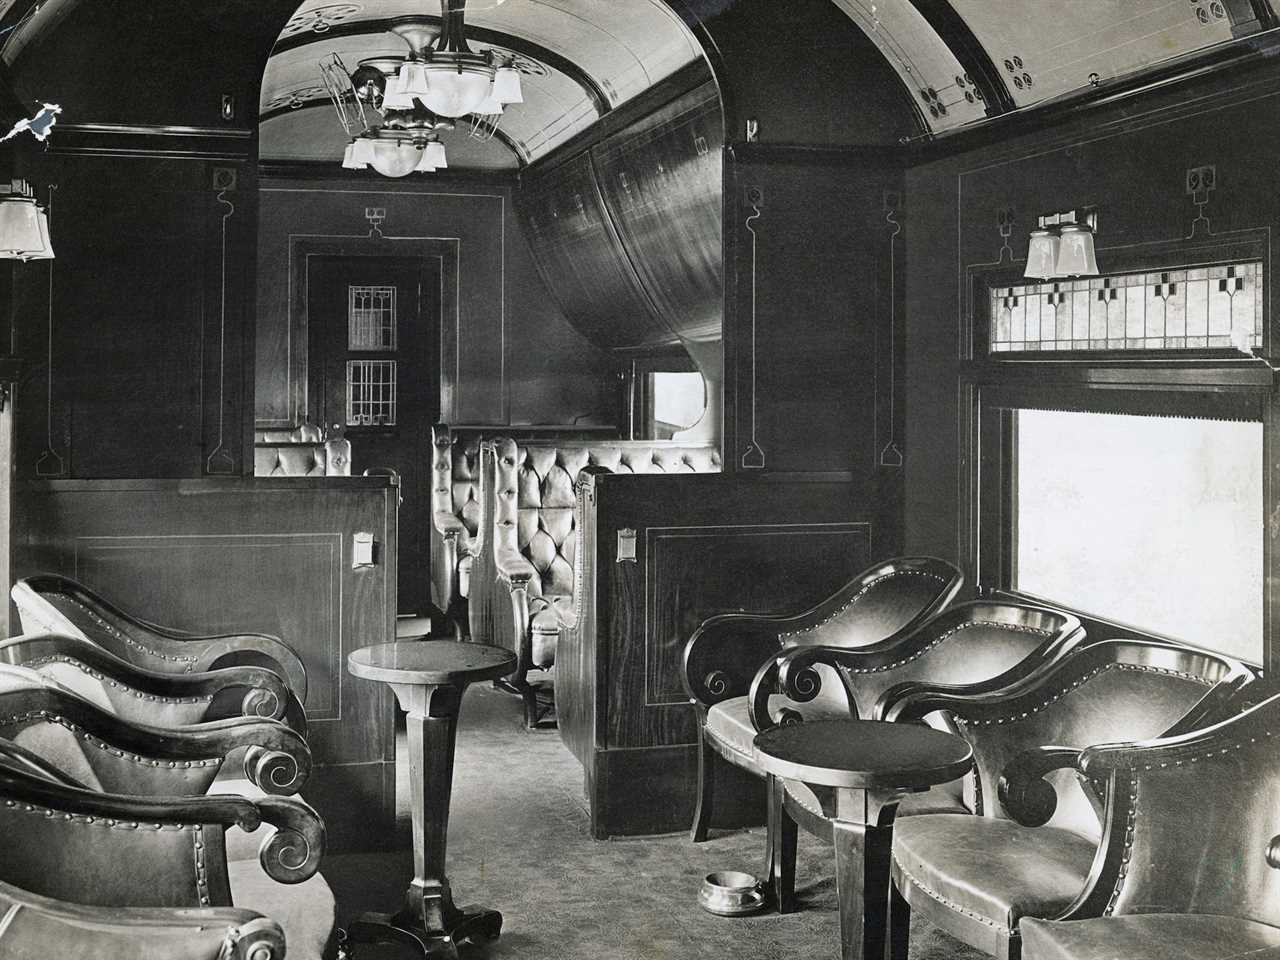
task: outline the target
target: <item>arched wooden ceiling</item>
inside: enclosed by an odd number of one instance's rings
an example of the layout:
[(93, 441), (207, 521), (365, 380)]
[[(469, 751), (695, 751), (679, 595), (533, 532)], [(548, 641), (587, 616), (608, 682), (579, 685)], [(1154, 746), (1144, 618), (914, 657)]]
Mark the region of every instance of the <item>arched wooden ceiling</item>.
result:
[[(1267, 0), (829, 0), (870, 39), (913, 96), (922, 133), (942, 133), (1117, 83), (1193, 55), (1204, 54), (1278, 24)], [(476, 49), (496, 48), (515, 56), (525, 78), (526, 103), (508, 110), (499, 140), (462, 144), (464, 124), (451, 136), (460, 165), (489, 169), (511, 167), (538, 159), (620, 105), (699, 57), (702, 49), (674, 8), (710, 21), (734, 0), (468, 0), (468, 35)], [(366, 57), (404, 53), (404, 43), (385, 29), (389, 22), (403, 16), (439, 17), (438, 0), (304, 0), (278, 34), (261, 86), (261, 154), (267, 158), (333, 160), (340, 155), (344, 140), (336, 122), (321, 122), (325, 102), (316, 64), (323, 55), (336, 51), (350, 67)], [(74, 19), (69, 14), (84, 0), (0, 0), (0, 59), (12, 69), (33, 41), (44, 41)], [(778, 39), (785, 44), (785, 23), (779, 23)], [(778, 0), (780, 17), (788, 7)]]

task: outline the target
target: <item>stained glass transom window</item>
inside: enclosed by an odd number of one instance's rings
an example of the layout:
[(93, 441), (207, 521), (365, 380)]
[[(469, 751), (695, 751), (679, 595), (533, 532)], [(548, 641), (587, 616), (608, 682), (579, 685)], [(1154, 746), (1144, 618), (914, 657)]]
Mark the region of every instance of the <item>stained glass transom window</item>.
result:
[(392, 285), (348, 285), (348, 349), (355, 351), (391, 351), (396, 349), (396, 287)]
[(348, 426), (390, 426), (396, 424), (397, 400), (397, 362), (393, 360), (349, 360), (347, 364), (347, 414), (346, 421)]
[(1057, 351), (1183, 350), (1233, 348), (1245, 352), (1262, 345), (1263, 301), (1263, 278), (1261, 261), (1224, 265), (1043, 282), (992, 288), (990, 295), (990, 352), (995, 353)]

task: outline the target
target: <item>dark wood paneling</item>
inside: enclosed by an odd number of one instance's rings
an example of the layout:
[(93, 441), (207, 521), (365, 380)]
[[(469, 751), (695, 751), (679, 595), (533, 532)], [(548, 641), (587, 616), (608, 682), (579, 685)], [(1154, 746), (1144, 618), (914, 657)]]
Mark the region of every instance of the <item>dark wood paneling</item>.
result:
[(718, 92), (710, 82), (676, 100), (591, 151), (596, 179), (624, 248), (657, 311), (680, 337), (695, 340), (720, 339), (723, 313), (722, 170), (723, 127)]
[[(577, 625), (561, 638), (557, 656), (556, 697), (561, 737), (586, 766), (586, 781), (597, 834), (650, 832), (656, 815), (668, 830), (687, 824), (692, 814), (693, 783), (670, 768), (646, 787), (656, 798), (653, 803), (629, 804), (622, 797), (635, 784), (608, 774), (609, 764), (662, 768), (666, 758), (693, 767), (696, 720), (680, 681), (682, 647), (699, 622), (722, 612), (783, 613), (806, 609), (830, 594), (883, 550), (869, 509), (860, 508), (848, 484), (774, 482), (721, 475), (643, 476), (582, 474), (579, 479), (585, 514), (579, 569), (583, 584)], [(617, 562), (617, 537), (622, 528), (637, 531), (637, 560)]]
[(250, 164), (152, 158), (38, 156), (23, 159), (23, 173), (41, 185), (56, 184), (50, 227), (57, 259), (27, 265), (16, 277), (13, 307), (19, 351), (30, 360), (31, 373), (19, 391), (23, 411), (16, 468), (21, 476), (110, 477), (197, 477), (208, 474), (238, 474), (245, 470), (243, 380), (245, 320), (251, 315), (256, 193)]
[(900, 270), (900, 173), (882, 158), (828, 153), (808, 163), (791, 152), (759, 147), (744, 161), (730, 151), (726, 168), (726, 254), (728, 258), (725, 343), (726, 468), (780, 475), (839, 476), (853, 481), (867, 499), (880, 498), (897, 486), (900, 461), (893, 455), (897, 358), (902, 348), (896, 337)]
[[(397, 491), (382, 478), (304, 479), (247, 478), (223, 481), (54, 481), (20, 488), (16, 508), (15, 576), (48, 570), (75, 576), (144, 618), (190, 632), (263, 631), (279, 636), (295, 648), (307, 666), (309, 738), (316, 766), (306, 795), (338, 830), (390, 828), (395, 795), (383, 766), (394, 764), (392, 703), (385, 690), (351, 678), (345, 668), (346, 655), (356, 647), (393, 638), (396, 603)], [(374, 533), (380, 564), (354, 571), (351, 566), (351, 539), (356, 530)], [(327, 771), (339, 764), (363, 792), (343, 794), (330, 789)], [(368, 768), (357, 776), (348, 766)]]

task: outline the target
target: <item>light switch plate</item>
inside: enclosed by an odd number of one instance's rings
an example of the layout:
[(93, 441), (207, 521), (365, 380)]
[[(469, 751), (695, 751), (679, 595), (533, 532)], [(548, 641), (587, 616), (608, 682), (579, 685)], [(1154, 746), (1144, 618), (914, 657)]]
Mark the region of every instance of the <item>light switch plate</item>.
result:
[(375, 566), (375, 540), (372, 532), (357, 532), (353, 534), (352, 549), (352, 568), (357, 569)]
[(617, 543), (616, 562), (636, 562), (636, 530), (631, 528), (623, 528), (618, 530), (617, 537)]

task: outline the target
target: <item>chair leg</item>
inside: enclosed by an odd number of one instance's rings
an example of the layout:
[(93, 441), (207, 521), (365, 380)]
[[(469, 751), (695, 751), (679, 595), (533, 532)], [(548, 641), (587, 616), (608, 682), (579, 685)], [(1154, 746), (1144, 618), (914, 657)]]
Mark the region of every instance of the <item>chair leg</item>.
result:
[(698, 773), (696, 806), (689, 839), (694, 843), (704, 842), (707, 838), (715, 792), (715, 774), (714, 769), (715, 757), (706, 742), (706, 732), (700, 729), (698, 744)]
[(889, 922), (890, 960), (909, 960), (910, 906), (891, 880), (890, 887)]
[(892, 834), (890, 828), (838, 820), (832, 821), (835, 858), (836, 888), (840, 922), (842, 960), (882, 960), (885, 953), (889, 921), (886, 915), (889, 904), (889, 862)]
[(796, 911), (795, 894), (795, 874), (797, 851), (798, 827), (785, 810), (783, 804), (784, 787), (782, 781), (771, 775), (767, 781), (768, 802), (766, 875), (778, 913), (790, 913)]

